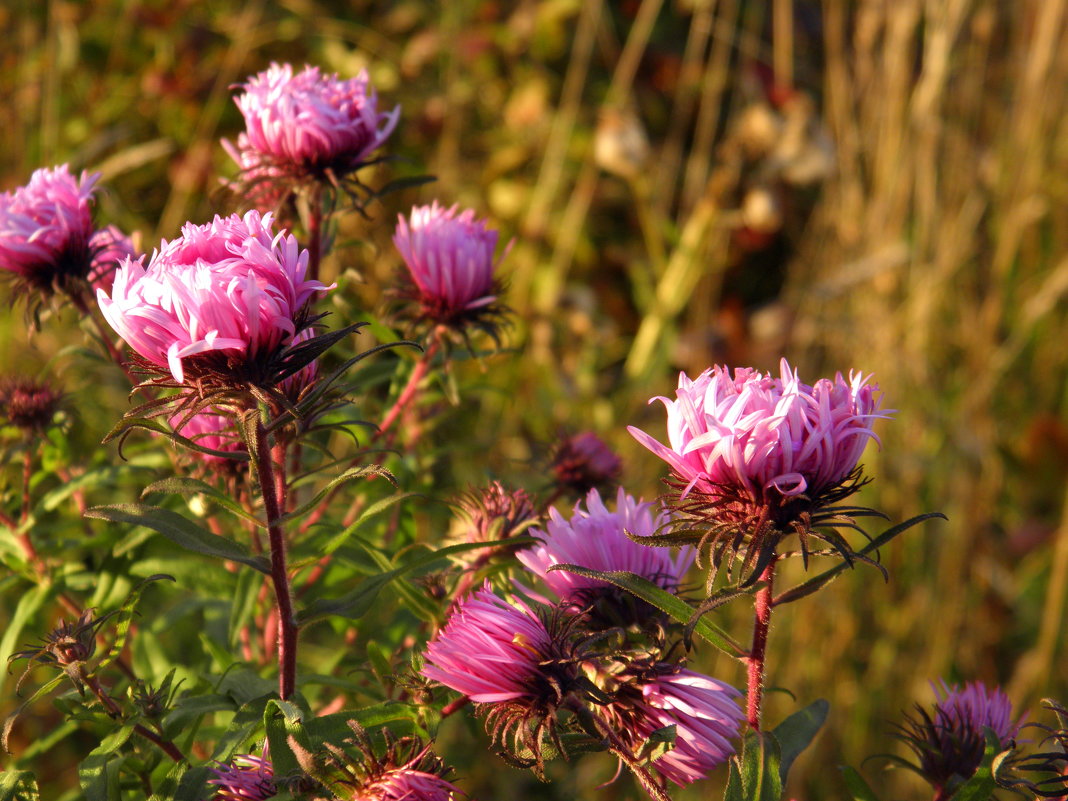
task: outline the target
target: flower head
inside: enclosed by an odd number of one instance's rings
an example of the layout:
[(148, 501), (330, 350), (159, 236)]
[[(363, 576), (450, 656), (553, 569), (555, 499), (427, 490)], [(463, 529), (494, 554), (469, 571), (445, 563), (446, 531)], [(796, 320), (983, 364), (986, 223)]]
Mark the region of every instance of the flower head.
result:
[(668, 412), (669, 448), (634, 426), (628, 429), (638, 441), (669, 464), (686, 486), (712, 495), (727, 487), (745, 492), (755, 501), (806, 494), (813, 496), (844, 481), (854, 471), (869, 439), (878, 437), (872, 432), (873, 421), (890, 413), (880, 412), (876, 387), (868, 385), (869, 378), (852, 372), (847, 382), (839, 373), (834, 380), (820, 379), (812, 386), (802, 383), (785, 359), (781, 361), (779, 379), (747, 367), (736, 369), (732, 378), (727, 368), (718, 366), (705, 371), (695, 381), (680, 373), (676, 402), (660, 396)]
[(917, 718), (906, 716), (906, 724), (899, 728), (898, 735), (918, 757), (920, 773), (936, 788), (940, 789), (955, 781), (965, 780), (973, 775), (981, 763), (986, 743), (985, 730), (991, 730), (1002, 746), (1007, 746), (1019, 731), (1020, 720), (1013, 721), (1012, 706), (1007, 696), (998, 688), (989, 689), (981, 682), (967, 683), (963, 689), (957, 685), (947, 685), (944, 680), (933, 686), (936, 702), (931, 713), (917, 705)]
[(538, 611), (517, 600), (512, 604), (495, 595), (487, 585), (458, 602), (454, 612), (426, 649), (423, 675), (469, 697), (478, 704), (495, 741), (510, 748), (516, 760), (524, 750), (534, 756), (526, 765), (542, 768), (542, 744), (546, 735), (560, 747), (555, 725), (556, 713), (578, 684), (578, 664), (582, 659), (583, 644), (575, 635), (576, 616), (563, 616), (559, 609), (538, 607)]
[(47, 297), (58, 291), (67, 292), (74, 291), (89, 277), (92, 266), (91, 239), (94, 233), (90, 204), (99, 174), (84, 173), (77, 179), (71, 175), (67, 164), (50, 169), (38, 169), (32, 175), (28, 185), (0, 194), (0, 267), (15, 275), (28, 288)]
[(421, 304), (421, 317), (431, 322), (449, 325), (480, 324), (488, 331), (494, 330), (488, 321), (501, 314), (501, 308), (496, 304), (499, 287), (494, 278), (494, 272), (510, 246), (498, 257), (494, 258), (499, 236), (498, 232), (487, 228), (486, 220), (476, 219), (472, 210), (460, 212), (457, 204), (447, 209), (435, 201), (429, 206), (413, 207), (408, 221), (400, 215), (393, 240), (407, 267), (414, 286), (410, 293)]
[(308, 252), (300, 249), (295, 237), (273, 232), (271, 215), (250, 211), (242, 217), (236, 214), (204, 225), (186, 224), (179, 238), (163, 242), (145, 268), (141, 260), (127, 260), (116, 275), (110, 297), (100, 289), (97, 295), (102, 312), (110, 324), (151, 367), (169, 372), (177, 383), (217, 376), (272, 387), (287, 376), (279, 372), (277, 358), (307, 324), (306, 306), (314, 295), (332, 287), (305, 278)]
[(737, 700), (742, 694), (730, 685), (705, 675), (673, 665), (659, 663), (620, 688), (608, 713), (617, 720), (624, 737), (638, 747), (655, 731), (670, 726), (675, 726), (675, 746), (652, 763), (653, 768), (680, 787), (705, 778), (711, 770), (728, 759), (735, 751), (733, 741), (745, 716)]
[(540, 577), (560, 601), (582, 607), (607, 595), (611, 605), (622, 608), (628, 594), (617, 594), (614, 586), (605, 581), (549, 568), (558, 564), (571, 564), (599, 571), (625, 571), (634, 573), (672, 592), (677, 591), (695, 556), (694, 548), (684, 547), (674, 556), (668, 547), (644, 546), (632, 540), (628, 534), (640, 537), (653, 534), (668, 519), (665, 512), (653, 513), (652, 504), (637, 501), (621, 488), (617, 491), (615, 511), (609, 511), (596, 490), (591, 490), (586, 499), (586, 510), (578, 503), (569, 521), (553, 508), (545, 532), (534, 531), (543, 543), (518, 553), (517, 557), (524, 566)]
[(28, 378), (12, 376), (0, 378), (0, 419), (5, 419), (12, 425), (28, 433), (38, 433), (51, 426), (64, 396), (47, 382), (36, 381)]
[(354, 78), (343, 80), (310, 66), (295, 74), (291, 65), (273, 63), (267, 70), (250, 77), (241, 87), (245, 91), (234, 99), (245, 120), (246, 130), (238, 136), (236, 146), (225, 140), (223, 145), (241, 169), (246, 183), (253, 187), (253, 196), (262, 206), (283, 199), (293, 186), (307, 180), (326, 181), (344, 176), (358, 169), (389, 137), (398, 122), (400, 106), (388, 112), (379, 112), (375, 93), (364, 70)]
[(556, 447), (551, 466), (557, 485), (577, 492), (580, 496), (592, 489), (601, 489), (617, 482), (622, 471), (622, 462), (617, 454), (600, 438), (592, 432), (585, 432), (566, 438)]
[(277, 792), (273, 776), (273, 766), (269, 758), (249, 755), (238, 755), (231, 760), (230, 764), (210, 769), (214, 776), (207, 781), (218, 788), (215, 797), (215, 801), (265, 801), (275, 796)]
[(399, 768), (384, 773), (358, 790), (352, 801), (452, 801), (464, 795), (454, 785), (437, 774), (413, 769)]
[(537, 520), (537, 513), (529, 494), (522, 488), (512, 491), (507, 489), (498, 481), (494, 481), (485, 487), (471, 490), (462, 496), (458, 504), (460, 513), (467, 523), (461, 525), (463, 542), (485, 542), (502, 541), (518, 535)]

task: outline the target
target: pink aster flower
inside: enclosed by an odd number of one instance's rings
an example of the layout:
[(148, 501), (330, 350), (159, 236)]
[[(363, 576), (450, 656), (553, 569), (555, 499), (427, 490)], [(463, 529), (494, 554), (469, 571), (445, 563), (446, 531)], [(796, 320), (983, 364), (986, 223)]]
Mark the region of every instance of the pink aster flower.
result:
[(920, 774), (939, 790), (972, 776), (981, 764), (986, 744), (985, 729), (991, 730), (1005, 748), (1018, 733), (1022, 719), (1013, 720), (1012, 706), (1007, 696), (998, 688), (989, 689), (981, 682), (967, 683), (963, 689), (957, 685), (947, 685), (943, 679), (932, 686), (937, 700), (931, 713), (917, 705), (917, 718), (905, 717), (906, 724), (898, 729), (898, 735), (918, 757)]
[(660, 666), (651, 676), (625, 687), (622, 695), (634, 694), (634, 698), (613, 704), (608, 712), (617, 717), (626, 737), (639, 746), (655, 731), (672, 725), (676, 726), (675, 747), (653, 762), (652, 766), (670, 781), (682, 786), (705, 778), (711, 770), (728, 759), (735, 751), (734, 741), (745, 715), (738, 703), (741, 693), (730, 685), (705, 675), (683, 668)]
[(39, 169), (34, 172), (28, 184), (13, 191), (0, 194), (0, 267), (19, 277), (29, 287), (46, 295), (59, 291), (68, 291), (78, 282), (86, 279), (90, 273), (92, 258), (90, 242), (94, 232), (90, 207), (98, 174), (83, 173), (78, 179), (71, 175), (66, 164), (50, 169)]
[(557, 484), (583, 495), (591, 489), (602, 488), (617, 482), (622, 471), (622, 462), (618, 455), (600, 438), (592, 432), (585, 432), (565, 438), (554, 451), (551, 467)]
[(106, 293), (111, 291), (115, 274), (123, 262), (138, 255), (132, 241), (119, 229), (113, 224), (94, 232), (88, 243), (92, 257), (88, 280), (93, 288), (102, 290)]
[(872, 431), (873, 422), (890, 414), (879, 410), (877, 387), (868, 384), (870, 378), (851, 372), (848, 381), (839, 374), (833, 380), (821, 379), (812, 386), (802, 383), (783, 358), (778, 379), (750, 368), (736, 369), (732, 378), (727, 368), (718, 366), (705, 371), (694, 381), (681, 373), (675, 402), (660, 396), (667, 410), (668, 447), (634, 426), (627, 428), (638, 441), (670, 465), (676, 475), (686, 486), (684, 494), (695, 488), (708, 495), (722, 495), (724, 488), (745, 494), (757, 504), (804, 494), (812, 497), (843, 482), (852, 474), (869, 439), (878, 439)]
[(414, 769), (400, 768), (385, 773), (357, 791), (352, 801), (449, 801), (463, 797), (463, 793), (449, 782), (435, 774)]
[(437, 323), (460, 322), (494, 314), (497, 287), (493, 273), (510, 248), (509, 244), (499, 258), (494, 258), (499, 236), (497, 231), (488, 229), (486, 220), (476, 219), (472, 210), (459, 211), (457, 205), (447, 209), (434, 202), (429, 206), (413, 207), (408, 221), (400, 215), (393, 240), (407, 266), (415, 286), (414, 296), (421, 304), (423, 317)]
[(99, 289), (97, 295), (102, 312), (110, 324), (145, 361), (183, 383), (190, 368), (193, 380), (208, 373), (228, 375), (240, 380), (273, 383), (264, 370), (304, 326), (307, 304), (316, 293), (331, 289), (318, 281), (305, 280), (309, 254), (300, 248), (295, 237), (273, 232), (271, 215), (250, 211), (243, 217), (236, 214), (204, 225), (186, 224), (179, 238), (163, 242), (145, 268), (141, 260), (127, 260), (116, 276), (110, 297)]
[(323, 178), (328, 170), (340, 176), (359, 168), (390, 135), (398, 122), (400, 106), (388, 112), (379, 112), (376, 95), (365, 70), (347, 81), (321, 73), (319, 68), (308, 66), (295, 75), (291, 65), (273, 63), (268, 69), (249, 78), (234, 101), (245, 119), (246, 131), (238, 136), (236, 147), (224, 139), (223, 145), (250, 181), (281, 176)]
[(546, 533), (534, 530), (533, 535), (542, 540), (541, 544), (519, 552), (516, 557), (529, 570), (540, 577), (555, 595), (563, 601), (581, 605), (589, 603), (605, 590), (615, 590), (608, 582), (548, 568), (558, 564), (571, 564), (600, 571), (628, 571), (643, 577), (670, 591), (676, 591), (695, 558), (693, 547), (682, 547), (674, 557), (670, 548), (646, 546), (633, 541), (628, 535), (649, 536), (667, 521), (668, 515), (662, 511), (654, 515), (651, 503), (638, 502), (621, 488), (617, 491), (615, 511), (609, 511), (596, 490), (591, 490), (586, 499), (586, 510), (578, 503), (569, 521), (555, 509), (551, 509)]
[(554, 649), (553, 639), (545, 625), (531, 608), (521, 602), (509, 603), (493, 593), (487, 585), (458, 602), (455, 611), (427, 648), (422, 674), (481, 703), (493, 703), (537, 696), (542, 690), (543, 662), (550, 657)]
[(248, 755), (239, 755), (234, 757), (229, 765), (221, 765), (210, 770), (215, 775), (207, 781), (218, 788), (214, 801), (265, 801), (278, 794), (273, 779), (273, 767), (270, 759)]

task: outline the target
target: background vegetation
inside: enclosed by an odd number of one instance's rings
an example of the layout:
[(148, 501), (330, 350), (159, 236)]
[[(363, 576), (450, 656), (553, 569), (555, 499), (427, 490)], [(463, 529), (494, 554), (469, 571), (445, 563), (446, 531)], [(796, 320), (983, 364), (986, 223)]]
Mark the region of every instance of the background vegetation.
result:
[[(441, 497), (496, 476), (539, 489), (547, 451), (563, 431), (594, 428), (625, 456), (625, 487), (656, 495), (663, 466), (625, 434), (627, 423), (658, 432), (663, 417), (645, 401), (673, 391), (676, 373), (719, 363), (774, 369), (781, 354), (800, 367), (802, 379), (849, 368), (875, 373), (897, 418), (878, 427), (884, 446), (866, 454), (872, 482), (863, 500), (897, 519), (936, 509), (950, 518), (908, 533), (884, 554), (891, 583), (862, 568), (811, 600), (781, 610), (770, 641), (770, 681), (794, 694), (774, 694), (767, 716), (773, 721), (821, 695), (833, 704), (829, 725), (791, 776), (798, 800), (844, 797), (834, 765), (897, 749), (886, 734), (903, 709), (930, 701), (929, 679), (999, 682), (1022, 709), (1049, 695), (1068, 700), (1063, 617), (1068, 586), (1068, 326), (1068, 4), (1062, 0), (676, 0), (265, 2), (14, 1), (0, 8), (6, 45), (0, 53), (0, 186), (24, 184), (33, 168), (64, 162), (104, 173), (98, 218), (140, 233), (145, 248), (224, 207), (217, 179), (234, 171), (217, 141), (241, 129), (230, 87), (273, 61), (316, 64), (346, 76), (368, 68), (383, 105), (404, 108), (389, 150), (404, 159), (382, 168), (382, 178), (428, 172), (438, 181), (371, 207), (369, 221), (348, 215), (325, 270), (346, 280), (337, 314), (372, 318), (399, 260), (389, 241), (396, 213), (434, 197), (475, 207), (516, 242), (506, 264), (515, 319), (506, 351), (459, 370), (459, 405), (442, 404), (430, 448), (409, 469)], [(76, 325), (72, 315), (32, 336), (18, 309), (0, 322), (2, 370), (36, 372), (50, 360), (78, 404), (76, 439), (87, 450), (127, 408), (121, 374), (63, 349)], [(458, 716), (443, 729), (441, 748), (478, 798), (566, 798), (611, 776), (610, 759), (557, 767), (560, 784), (544, 786), (471, 748), (476, 726)], [(912, 778), (866, 765), (872, 785), (920, 798)], [(424, 507), (413, 511), (429, 540), (446, 535), (447, 512)], [(741, 672), (708, 652), (702, 667), (742, 685)], [(596, 792), (603, 799), (635, 796), (638, 790), (623, 782)], [(352, 641), (355, 650), (379, 636), (367, 617)], [(726, 624), (745, 632), (745, 609), (726, 609)], [(57, 784), (75, 780), (56, 763)], [(706, 797), (701, 786), (677, 797)]]

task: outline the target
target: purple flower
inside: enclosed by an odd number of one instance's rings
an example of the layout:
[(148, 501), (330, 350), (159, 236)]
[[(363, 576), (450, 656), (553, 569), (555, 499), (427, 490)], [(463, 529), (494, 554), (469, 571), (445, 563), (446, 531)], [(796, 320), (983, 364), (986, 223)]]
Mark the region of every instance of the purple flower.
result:
[(530, 607), (518, 601), (513, 605), (494, 594), (487, 585), (458, 602), (455, 611), (427, 648), (422, 674), (469, 697), (473, 702), (492, 703), (539, 696), (543, 690), (544, 672), (542, 663), (552, 656), (553, 639), (545, 625)]
[(518, 553), (517, 558), (529, 570), (540, 577), (562, 601), (583, 605), (591, 601), (600, 591), (615, 589), (609, 582), (548, 568), (558, 564), (571, 564), (600, 571), (626, 571), (634, 573), (670, 591), (676, 591), (696, 556), (693, 547), (683, 547), (674, 557), (669, 548), (646, 546), (635, 542), (627, 535), (649, 536), (668, 520), (666, 512), (652, 513), (652, 504), (637, 501), (621, 488), (617, 492), (615, 512), (608, 511), (597, 490), (591, 490), (586, 499), (586, 510), (578, 503), (570, 520), (566, 520), (556, 509), (551, 509), (547, 532), (532, 531), (543, 543)]
[(94, 232), (90, 207), (98, 174), (83, 174), (75, 180), (66, 164), (50, 169), (38, 169), (32, 175), (28, 185), (0, 194), (0, 267), (16, 275), (34, 290), (49, 295), (56, 291), (67, 291), (89, 276), (92, 259), (90, 241)]
[(115, 274), (123, 262), (138, 255), (130, 239), (113, 224), (94, 232), (89, 242), (92, 259), (88, 280), (93, 288), (102, 290), (107, 293), (111, 291)]
[(407, 266), (416, 289), (414, 294), (421, 303), (424, 317), (438, 323), (458, 322), (490, 313), (497, 299), (494, 270), (510, 249), (510, 244), (498, 258), (494, 255), (499, 239), (499, 232), (488, 229), (486, 220), (476, 219), (472, 210), (459, 211), (457, 204), (447, 210), (435, 201), (429, 206), (413, 207), (408, 221), (400, 215), (393, 240)]
[(277, 792), (273, 779), (273, 767), (270, 759), (249, 755), (238, 755), (233, 758), (230, 764), (211, 769), (214, 776), (207, 781), (218, 788), (214, 801), (264, 801), (275, 796)]
[(931, 684), (937, 698), (931, 713), (917, 705), (917, 718), (905, 717), (906, 724), (898, 729), (898, 735), (918, 756), (920, 773), (937, 789), (942, 789), (956, 780), (963, 780), (972, 776), (981, 763), (986, 745), (985, 729), (992, 730), (1002, 747), (1006, 747), (1019, 731), (1021, 720), (1013, 721), (1012, 707), (1008, 697), (998, 688), (989, 689), (981, 682), (969, 682), (963, 689), (940, 680), (937, 685)]
[(593, 432), (584, 432), (577, 435), (565, 438), (554, 451), (552, 462), (552, 468), (557, 484), (583, 495), (591, 489), (601, 488), (617, 482), (622, 470), (622, 463), (618, 455)]
[(352, 801), (449, 801), (463, 796), (462, 792), (449, 782), (435, 774), (407, 768), (399, 768), (385, 773), (357, 791)]
[(167, 369), (177, 382), (182, 383), (191, 368), (193, 381), (206, 372), (229, 374), (245, 379), (270, 382), (270, 376), (262, 376), (262, 366), (291, 342), (305, 324), (305, 307), (315, 294), (331, 288), (317, 281), (305, 280), (309, 253), (300, 249), (295, 237), (273, 232), (271, 215), (250, 211), (243, 218), (237, 214), (203, 225), (185, 224), (180, 238), (163, 242), (145, 268), (141, 259), (126, 261), (116, 275), (110, 298), (102, 289), (96, 294), (102, 311), (109, 323), (144, 360), (162, 371)]
[(669, 464), (677, 477), (686, 485), (685, 494), (694, 489), (709, 495), (720, 495), (726, 490), (745, 494), (757, 504), (805, 494), (812, 498), (846, 480), (853, 472), (869, 439), (878, 437), (871, 431), (875, 419), (888, 417), (890, 412), (880, 412), (876, 387), (867, 385), (870, 378), (851, 372), (848, 382), (839, 373), (833, 380), (821, 379), (812, 386), (802, 383), (783, 358), (778, 379), (749, 368), (737, 368), (732, 379), (727, 368), (718, 366), (705, 371), (694, 381), (681, 373), (675, 401), (660, 397), (667, 410), (669, 448), (635, 427), (627, 428), (638, 441)]
[[(273, 63), (270, 68), (251, 77), (242, 86), (245, 92), (234, 99), (245, 120), (247, 130), (238, 136), (236, 147), (224, 139), (223, 145), (242, 170), (247, 183), (253, 184), (278, 178), (329, 180), (328, 171), (339, 177), (358, 169), (390, 135), (398, 122), (400, 106), (388, 112), (378, 112), (376, 95), (364, 70), (352, 79), (342, 80), (336, 75), (321, 74), (318, 68), (307, 66), (295, 76), (291, 65)], [(257, 192), (262, 202), (270, 193)]]
[(711, 770), (728, 759), (736, 751), (733, 743), (745, 715), (737, 701), (741, 693), (726, 683), (687, 669), (660, 665), (651, 675), (624, 687), (620, 695), (625, 700), (629, 693), (633, 698), (612, 704), (608, 712), (617, 717), (624, 737), (630, 739), (638, 748), (655, 730), (675, 725), (675, 747), (653, 762), (653, 767), (669, 780), (680, 786), (705, 778)]

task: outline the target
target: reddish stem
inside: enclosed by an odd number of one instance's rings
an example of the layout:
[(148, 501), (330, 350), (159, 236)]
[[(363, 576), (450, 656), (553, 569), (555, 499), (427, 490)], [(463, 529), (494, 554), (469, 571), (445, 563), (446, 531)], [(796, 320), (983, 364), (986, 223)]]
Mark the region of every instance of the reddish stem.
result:
[(295, 620), (286, 560), (286, 546), (283, 528), (277, 521), (282, 515), (284, 498), (279, 497), (276, 487), (285, 485), (285, 470), (284, 447), (277, 466), (278, 476), (273, 458), (279, 446), (271, 447), (262, 421), (257, 421), (255, 457), (257, 473), (267, 519), (271, 557), (271, 577), (277, 603), (278, 625), (279, 695), (285, 701), (295, 692), (296, 660), (298, 630)]
[(415, 366), (406, 385), (397, 399), (384, 418), (375, 437), (382, 437), (389, 429), (417, 394), (419, 386), (428, 372), (434, 357), (439, 347), (439, 339), (435, 337), (430, 343), (420, 359)]
[[(89, 688), (101, 703), (109, 717), (122, 718), (122, 711), (119, 705), (101, 685), (95, 676), (83, 676), (83, 681)], [(134, 732), (155, 744), (176, 762), (184, 761), (184, 756), (174, 743), (163, 738), (140, 724), (135, 724)]]
[(754, 624), (752, 645), (748, 659), (747, 680), (747, 722), (753, 730), (760, 731), (760, 718), (765, 668), (765, 657), (767, 640), (773, 604), (772, 597), (774, 569), (777, 557), (774, 555), (758, 580), (766, 584), (755, 594), (754, 605)]
[(442, 709), (441, 716), (443, 719), (450, 716), (466, 706), (470, 703), (470, 698), (465, 695), (452, 701)]

